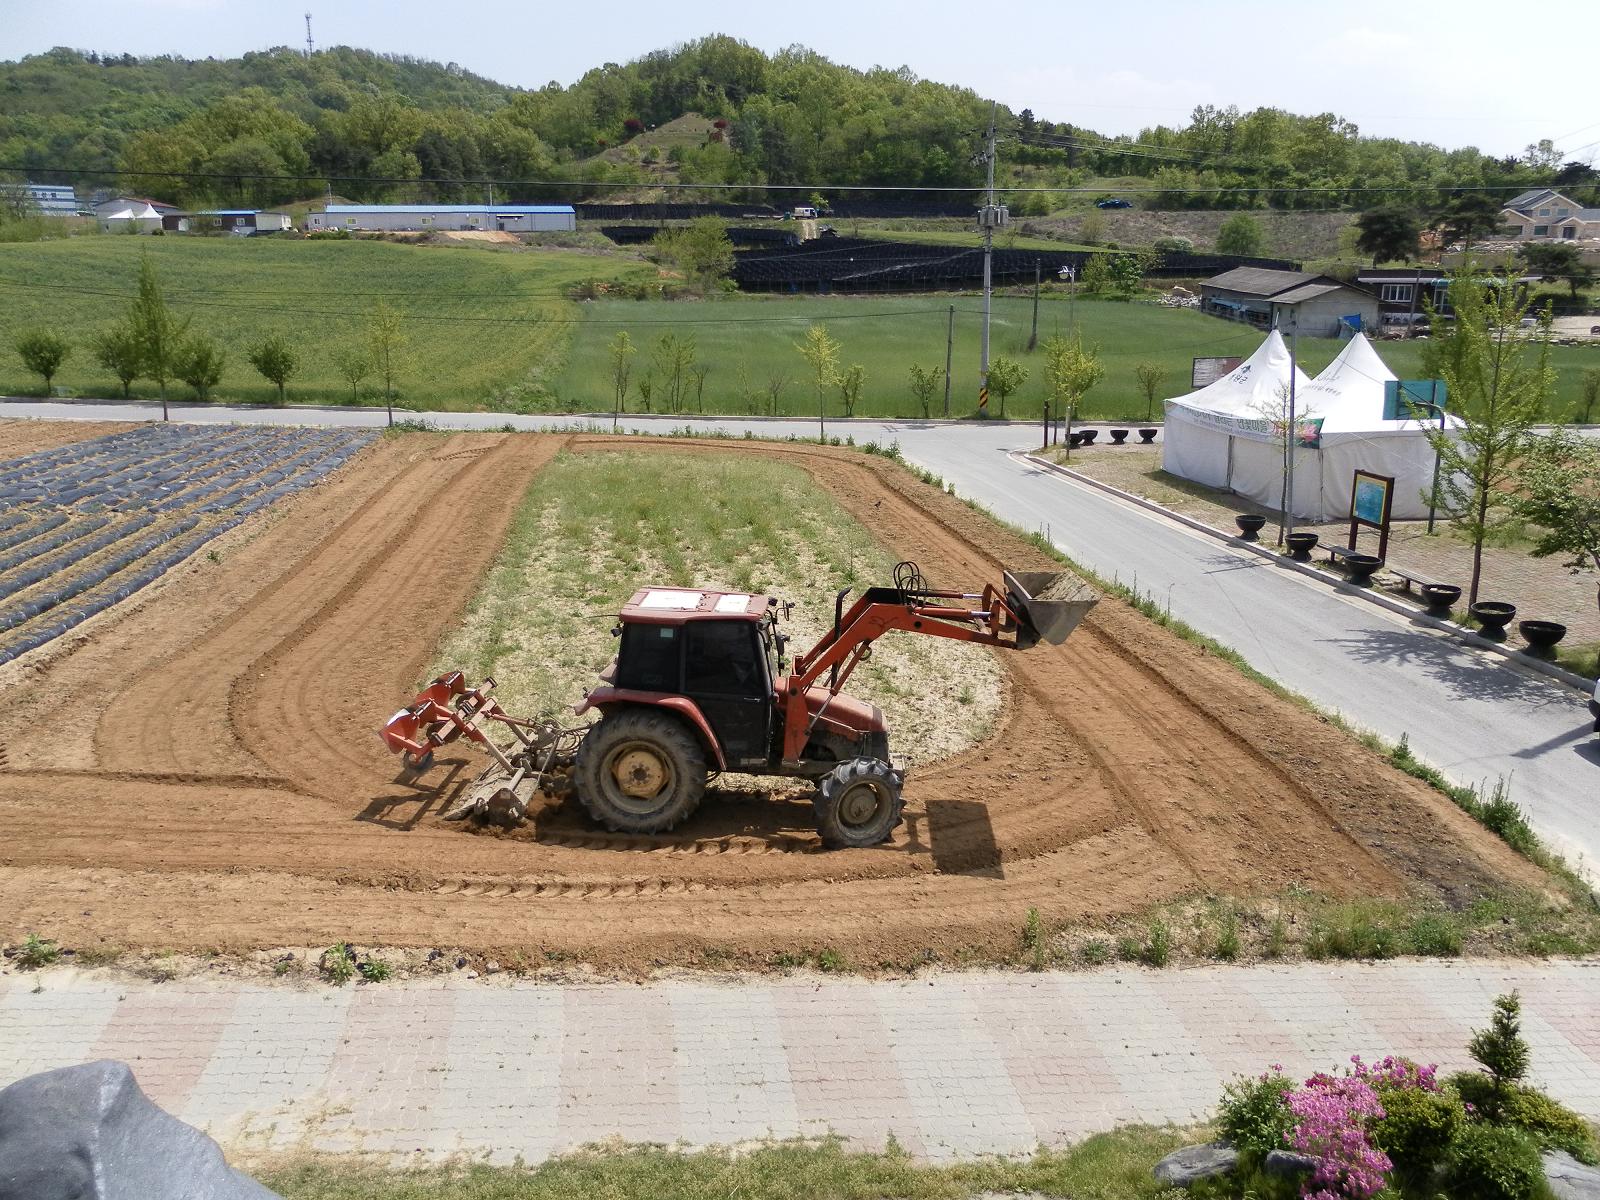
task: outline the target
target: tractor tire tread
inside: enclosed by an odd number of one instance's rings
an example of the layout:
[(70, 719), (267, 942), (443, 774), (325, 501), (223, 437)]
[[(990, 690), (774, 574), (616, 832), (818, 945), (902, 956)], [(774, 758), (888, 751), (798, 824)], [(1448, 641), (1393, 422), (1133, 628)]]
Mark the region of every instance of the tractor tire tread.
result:
[[(643, 834), (669, 832), (694, 812), (703, 798), (707, 776), (705, 753), (697, 737), (677, 717), (662, 710), (645, 707), (631, 707), (610, 711), (586, 734), (578, 748), (573, 776), (577, 799), (593, 820), (615, 833)], [(602, 772), (609, 747), (623, 739), (652, 740), (672, 758), (677, 781), (672, 797), (656, 812), (640, 815), (608, 804)]]
[[(861, 848), (886, 842), (903, 820), (904, 801), (903, 796), (904, 774), (885, 760), (860, 757), (842, 763), (819, 779), (813, 801), (818, 831), (825, 846), (832, 848)], [(848, 789), (856, 784), (868, 779), (878, 781), (889, 793), (889, 803), (879, 817), (863, 830), (851, 830), (840, 821), (838, 814), (839, 801)]]

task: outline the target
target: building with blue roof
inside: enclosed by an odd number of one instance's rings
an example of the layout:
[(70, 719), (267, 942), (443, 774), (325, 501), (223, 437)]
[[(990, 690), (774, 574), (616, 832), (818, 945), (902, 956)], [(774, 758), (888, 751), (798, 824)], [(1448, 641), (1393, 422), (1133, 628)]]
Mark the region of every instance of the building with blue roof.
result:
[(308, 230), (343, 229), (354, 231), (493, 231), (526, 232), (570, 231), (576, 228), (575, 209), (569, 205), (498, 205), (476, 204), (392, 205), (359, 205), (327, 204), (323, 211), (308, 214), (304, 225)]

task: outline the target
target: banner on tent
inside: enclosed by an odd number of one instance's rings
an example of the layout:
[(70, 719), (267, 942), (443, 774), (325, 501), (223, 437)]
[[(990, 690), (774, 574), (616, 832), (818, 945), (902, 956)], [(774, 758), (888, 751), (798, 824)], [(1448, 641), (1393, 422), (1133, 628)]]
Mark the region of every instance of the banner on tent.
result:
[[(1267, 418), (1255, 418), (1237, 417), (1185, 407), (1184, 416), (1195, 424), (1223, 431), (1233, 436), (1255, 441), (1279, 443), (1283, 442), (1286, 422)], [(1324, 417), (1296, 419), (1295, 445), (1301, 449), (1320, 449)]]

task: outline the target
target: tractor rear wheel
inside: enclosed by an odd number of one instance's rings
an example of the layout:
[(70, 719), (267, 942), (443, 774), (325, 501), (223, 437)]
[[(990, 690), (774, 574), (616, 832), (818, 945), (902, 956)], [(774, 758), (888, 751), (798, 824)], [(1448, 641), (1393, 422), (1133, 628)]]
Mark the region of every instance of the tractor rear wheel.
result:
[(707, 775), (705, 754), (697, 739), (674, 715), (652, 708), (626, 708), (608, 713), (583, 739), (577, 751), (575, 771), (577, 798), (596, 821), (615, 832), (652, 833), (669, 830), (692, 813), (703, 797)]
[(884, 761), (870, 758), (857, 758), (840, 764), (819, 780), (814, 801), (818, 830), (825, 845), (834, 848), (858, 848), (876, 845), (888, 840), (902, 819), (904, 775)]

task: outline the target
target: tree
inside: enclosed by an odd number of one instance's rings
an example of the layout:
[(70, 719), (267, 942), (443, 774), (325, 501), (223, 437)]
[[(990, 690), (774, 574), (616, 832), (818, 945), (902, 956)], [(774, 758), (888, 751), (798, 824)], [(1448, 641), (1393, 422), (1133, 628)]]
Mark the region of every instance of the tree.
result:
[(1421, 227), (1416, 212), (1400, 207), (1390, 206), (1363, 212), (1357, 217), (1356, 226), (1358, 230), (1357, 247), (1361, 252), (1372, 255), (1374, 267), (1381, 261), (1407, 261), (1416, 257), (1419, 250)]
[[(1550, 435), (1531, 438), (1521, 463), (1518, 480), (1520, 491), (1512, 506), (1518, 516), (1541, 530), (1532, 551), (1535, 556), (1564, 555), (1564, 565), (1577, 571), (1589, 567), (1600, 571), (1600, 442), (1560, 428)], [(1600, 585), (1597, 586), (1596, 606), (1600, 606)], [(1600, 371), (1595, 371), (1596, 381), (1600, 385)]]
[(154, 267), (147, 255), (142, 255), (139, 273), (138, 293), (129, 311), (129, 326), (138, 344), (141, 361), (141, 373), (157, 382), (161, 400), (164, 420), (169, 419), (166, 391), (167, 380), (173, 377), (176, 354), (188, 330), (188, 322), (178, 320), (166, 306)]
[(1044, 343), (1047, 392), (1053, 411), (1064, 417), (1067, 453), (1070, 458), (1071, 423), (1075, 416), (1077, 403), (1103, 377), (1104, 367), (1100, 360), (1097, 348), (1084, 348), (1080, 331), (1074, 331), (1070, 338), (1057, 333)]
[(1587, 264), (1577, 247), (1563, 242), (1529, 242), (1519, 247), (1519, 254), (1532, 273), (1537, 272), (1541, 279), (1548, 282), (1566, 282), (1574, 304), (1578, 301), (1580, 287), (1587, 288), (1595, 281), (1595, 269)]
[(774, 416), (778, 415), (782, 393), (792, 380), (788, 372), (780, 368), (774, 367), (769, 372), (766, 380), (765, 391), (769, 401), (769, 415)]
[(374, 364), (366, 347), (359, 345), (350, 345), (337, 352), (335, 359), (335, 371), (351, 386), (351, 402), (354, 406), (359, 400), (359, 384), (372, 373)]
[(138, 335), (128, 321), (124, 320), (95, 335), (90, 343), (98, 364), (112, 373), (121, 382), (123, 399), (129, 398), (131, 383), (143, 374), (143, 357)]
[(1496, 998), (1489, 1028), (1475, 1031), (1468, 1045), (1469, 1054), (1482, 1066), (1492, 1082), (1492, 1112), (1484, 1114), (1491, 1121), (1500, 1120), (1505, 1097), (1526, 1075), (1531, 1056), (1530, 1049), (1520, 1032), (1520, 998), (1517, 991)]
[(614, 425), (618, 415), (625, 411), (625, 403), (631, 372), (631, 359), (637, 352), (627, 331), (619, 331), (610, 342), (608, 347), (611, 363), (611, 374), (614, 397)]
[(1168, 374), (1167, 369), (1159, 364), (1149, 361), (1141, 361), (1135, 365), (1135, 375), (1139, 387), (1146, 399), (1146, 421), (1153, 419), (1153, 410), (1156, 397)]
[(211, 338), (202, 333), (190, 333), (179, 343), (174, 357), (173, 372), (175, 377), (191, 387), (200, 401), (208, 401), (210, 391), (220, 380), (226, 364), (226, 356)]
[(1578, 422), (1586, 424), (1592, 422), (1595, 406), (1600, 400), (1600, 367), (1586, 368), (1581, 378), (1582, 400), (1577, 416)]
[(652, 412), (652, 403), (655, 386), (655, 381), (652, 375), (647, 375), (637, 380), (636, 387), (644, 412)]
[(39, 329), (21, 331), (14, 340), (14, 346), (26, 369), (30, 372), (41, 376), (44, 381), (44, 395), (50, 396), (53, 377), (71, 352), (71, 344), (62, 336), (51, 331)]
[(1501, 224), (1502, 203), (1494, 193), (1468, 191), (1454, 194), (1435, 214), (1435, 220), (1446, 245), (1461, 241), (1469, 252), (1474, 238), (1486, 236), (1495, 232)]
[(1107, 291), (1113, 286), (1112, 255), (1106, 254), (1091, 254), (1085, 261), (1077, 280), (1085, 293), (1095, 294)]
[(686, 226), (663, 231), (655, 237), (656, 250), (663, 260), (675, 266), (703, 293), (711, 290), (732, 271), (734, 260), (733, 247), (727, 232), (727, 222), (717, 217), (711, 216), (696, 219)]
[[(928, 371), (919, 364), (913, 363), (910, 368), (911, 388), (920, 405), (923, 418), (929, 418), (931, 414), (931, 403), (933, 395), (938, 391), (943, 379), (943, 368), (937, 366)], [(991, 374), (994, 367), (991, 363)]]
[(285, 403), (285, 392), (287, 381), (295, 375), (299, 366), (299, 360), (288, 340), (281, 335), (271, 334), (251, 346), (246, 355), (247, 361), (265, 378), (277, 386), (280, 405)]
[(819, 422), (819, 436), (825, 441), (825, 404), (827, 392), (837, 382), (839, 343), (829, 335), (825, 324), (813, 323), (808, 327), (803, 341), (794, 344), (811, 369), (818, 402)]
[(1218, 253), (1243, 256), (1258, 256), (1264, 248), (1264, 237), (1259, 223), (1247, 214), (1241, 212), (1231, 215), (1219, 228), (1215, 248)]
[(706, 380), (711, 368), (708, 364), (695, 364), (690, 368), (689, 373), (695, 388), (697, 412), (704, 413), (704, 404), (703, 393)]
[(393, 426), (394, 380), (403, 368), (403, 358), (408, 345), (401, 314), (385, 302), (380, 302), (372, 311), (367, 323), (367, 339), (375, 370), (384, 383), (388, 425)]
[(1424, 428), (1438, 456), (1440, 483), (1432, 499), (1473, 542), (1473, 559), (1468, 604), (1477, 603), (1484, 542), (1508, 511), (1519, 460), (1553, 387), (1547, 327), (1531, 344), (1519, 328), (1527, 309), (1526, 292), (1507, 279), (1492, 286), (1470, 261), (1452, 278), (1449, 291), (1455, 319), (1447, 324), (1436, 320), (1429, 304), (1430, 325), (1447, 330), (1426, 345), (1423, 356), (1425, 374), (1445, 380), (1453, 411), (1463, 424), (1457, 429)]
[(1007, 397), (1022, 387), (1028, 377), (1028, 370), (1020, 364), (1004, 356), (995, 358), (991, 363), (988, 379), (988, 386), (999, 398), (1000, 419), (1005, 419)]
[(841, 404), (846, 418), (852, 417), (864, 386), (865, 370), (861, 364), (854, 364), (836, 376), (836, 382), (841, 398)]

